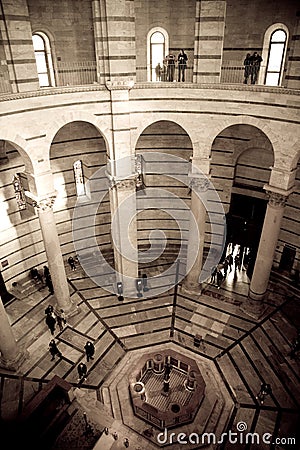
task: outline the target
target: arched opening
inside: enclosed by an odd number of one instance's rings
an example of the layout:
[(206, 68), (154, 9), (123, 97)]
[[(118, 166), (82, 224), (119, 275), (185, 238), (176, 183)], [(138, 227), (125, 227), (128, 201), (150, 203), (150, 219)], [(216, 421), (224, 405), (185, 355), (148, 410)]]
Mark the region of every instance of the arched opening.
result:
[[(57, 196), (54, 206), (54, 210), (58, 233), (61, 243), (61, 248), (65, 261), (70, 255), (76, 256), (76, 246), (73, 240), (72, 225), (74, 207), (78, 201), (87, 212), (92, 196), (90, 180), (102, 168), (106, 167), (107, 161), (107, 153), (105, 140), (97, 128), (90, 123), (83, 121), (74, 121), (63, 126), (55, 135), (50, 148), (50, 162), (53, 175), (54, 186)], [(93, 232), (101, 253), (108, 262), (113, 266), (113, 257), (111, 237), (111, 222), (109, 192), (107, 192), (95, 209), (94, 217), (88, 217), (88, 212), (83, 220), (83, 237), (89, 238)], [(84, 254), (85, 262), (85, 267), (98, 265), (94, 259), (94, 249), (86, 245)]]
[[(163, 70), (163, 62), (165, 57), (168, 52), (169, 46), (169, 41), (168, 34), (165, 29), (159, 27), (155, 27), (149, 31), (147, 38), (147, 77), (148, 81), (160, 81), (157, 76), (156, 68), (159, 63)], [(163, 79), (163, 77), (160, 78)]]
[[(274, 159), (272, 145), (264, 133), (256, 127), (248, 125), (234, 125), (225, 129), (215, 138), (212, 148), (212, 162), (211, 167), (212, 181), (218, 191), (226, 212), (227, 226), (227, 244), (222, 259), (226, 257), (229, 253), (233, 253), (233, 257), (240, 255), (241, 259), (241, 272), (235, 272), (235, 277), (239, 275), (247, 284), (252, 275), (267, 204), (267, 197), (263, 188), (269, 181)], [(228, 281), (233, 281), (233, 272), (231, 277), (227, 277)], [(208, 235), (206, 245), (210, 243)]]
[(282, 78), (283, 69), (284, 65), (284, 57), (287, 38), (286, 31), (279, 29), (272, 33), (270, 40), (268, 58), (265, 77), (265, 84), (271, 86), (279, 86)]
[(26, 194), (29, 190), (28, 179), (26, 170), (31, 170), (31, 166), (28, 156), (25, 160), (25, 153), (23, 149), (19, 149), (17, 145), (6, 140), (0, 140), (0, 160), (1, 182), (0, 186), (1, 204), (1, 221), (0, 225), (1, 233), (1, 255), (0, 278), (0, 294), (4, 303), (11, 298), (10, 293), (12, 282), (26, 277), (30, 268), (36, 264), (36, 260), (43, 256), (43, 250), (40, 248), (41, 238), (37, 223), (37, 219), (31, 198)]
[(40, 87), (43, 88), (53, 86), (55, 86), (55, 82), (53, 66), (51, 50), (50, 41), (49, 37), (43, 32), (35, 32), (32, 37), (35, 57)]
[(136, 145), (136, 155), (141, 155), (143, 176), (145, 186), (143, 190), (137, 192), (137, 219), (139, 262), (139, 269), (147, 269), (151, 275), (161, 274), (175, 262), (182, 247), (186, 250), (187, 246), (189, 227), (189, 218), (190, 196), (189, 188), (183, 180), (189, 173), (189, 161), (193, 152), (191, 139), (182, 127), (172, 121), (158, 121), (148, 126), (140, 135)]
[(285, 61), (287, 50), (287, 45), (289, 38), (289, 31), (286, 25), (282, 23), (274, 23), (265, 31), (262, 54), (262, 63), (259, 75), (259, 84), (264, 84), (272, 86), (280, 86), (284, 78)]

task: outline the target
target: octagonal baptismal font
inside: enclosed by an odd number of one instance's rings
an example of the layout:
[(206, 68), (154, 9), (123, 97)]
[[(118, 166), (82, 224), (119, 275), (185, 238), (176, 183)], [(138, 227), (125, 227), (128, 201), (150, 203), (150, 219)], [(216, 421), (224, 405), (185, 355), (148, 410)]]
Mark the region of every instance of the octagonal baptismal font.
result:
[(140, 418), (161, 429), (171, 428), (192, 422), (197, 413), (205, 394), (205, 382), (201, 374), (197, 364), (194, 360), (172, 350), (163, 350), (163, 351), (151, 353), (142, 357), (138, 362), (129, 380), (129, 388), (134, 414)]

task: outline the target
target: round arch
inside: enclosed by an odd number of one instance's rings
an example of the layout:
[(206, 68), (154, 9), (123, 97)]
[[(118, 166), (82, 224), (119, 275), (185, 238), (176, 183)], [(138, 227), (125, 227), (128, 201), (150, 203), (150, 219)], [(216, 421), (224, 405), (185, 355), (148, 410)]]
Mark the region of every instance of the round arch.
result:
[(110, 131), (108, 126), (103, 130), (100, 129), (98, 120), (93, 116), (89, 114), (82, 112), (69, 112), (57, 117), (55, 121), (49, 127), (46, 133), (45, 144), (47, 146), (48, 154), (48, 159), (50, 156), (50, 149), (54, 138), (61, 128), (65, 127), (64, 126), (73, 122), (86, 122), (94, 126), (102, 137), (103, 137), (108, 154), (111, 155), (112, 144), (111, 140), (108, 136), (110, 135)]
[(34, 164), (33, 163), (30, 156), (31, 152), (30, 151), (30, 147), (26, 141), (20, 136), (16, 134), (11, 134), (9, 130), (5, 130), (4, 132), (1, 132), (0, 139), (1, 140), (9, 142), (10, 144), (14, 146), (19, 153), (23, 159), (25, 167), (26, 172), (28, 172), (32, 173)]
[(142, 123), (136, 128), (135, 133), (136, 133), (133, 139), (133, 149), (136, 149), (137, 143), (139, 139), (146, 129), (150, 127), (150, 126), (159, 122), (169, 122), (178, 126), (186, 133), (190, 140), (193, 148), (194, 148), (193, 142), (197, 141), (196, 140), (196, 135), (193, 141), (190, 130), (187, 130), (186, 124), (184, 124), (180, 121), (174, 120), (172, 118), (164, 116), (158, 119), (152, 116)]

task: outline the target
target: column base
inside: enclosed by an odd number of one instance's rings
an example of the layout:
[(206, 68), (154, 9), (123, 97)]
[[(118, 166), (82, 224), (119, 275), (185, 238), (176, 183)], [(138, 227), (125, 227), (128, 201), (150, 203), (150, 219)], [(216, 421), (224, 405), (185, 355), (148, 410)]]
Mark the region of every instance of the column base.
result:
[(248, 299), (240, 306), (241, 310), (250, 316), (256, 319), (258, 319), (263, 315), (266, 310), (266, 307), (263, 302), (265, 294), (257, 294), (253, 292), (250, 289)]
[(20, 349), (17, 355), (14, 359), (6, 359), (1, 356), (0, 357), (0, 367), (9, 371), (18, 371), (27, 358), (29, 358), (29, 353), (28, 351), (24, 349)]
[(190, 282), (184, 281), (180, 288), (182, 293), (193, 294), (200, 295), (202, 291), (202, 284), (197, 282)]

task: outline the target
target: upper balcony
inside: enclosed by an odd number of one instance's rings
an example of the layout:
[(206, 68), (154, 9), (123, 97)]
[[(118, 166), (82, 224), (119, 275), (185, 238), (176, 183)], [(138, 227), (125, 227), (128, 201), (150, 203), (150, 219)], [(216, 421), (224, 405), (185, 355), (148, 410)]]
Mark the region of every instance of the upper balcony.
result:
[[(97, 66), (96, 61), (83, 61), (79, 62), (57, 62), (54, 72), (55, 85), (51, 86), (54, 88), (77, 86), (81, 86), (97, 84), (105, 84), (100, 82), (97, 73)], [(221, 73), (219, 85), (240, 85), (240, 88), (246, 87), (251, 84), (250, 76), (248, 80), (248, 84), (244, 84), (244, 67), (239, 61), (224, 61), (221, 67)], [(146, 67), (137, 67), (135, 84), (140, 84), (163, 83), (164, 87), (174, 87), (174, 83), (178, 83), (178, 66), (176, 66), (173, 79), (173, 83), (168, 80), (166, 66), (162, 70), (160, 76), (156, 76), (155, 72), (155, 68), (144, 66)], [(16, 90), (12, 88), (12, 85), (9, 79), (8, 65), (0, 65), (0, 94), (16, 93)], [(184, 84), (199, 84), (195, 79), (194, 69), (192, 65), (188, 65), (185, 71), (185, 81), (180, 83), (180, 87), (184, 87)], [(260, 72), (256, 84), (267, 88), (274, 88), (274, 86), (266, 86), (263, 82), (263, 75), (265, 72), (265, 66), (261, 65)], [(287, 87), (285, 81), (281, 87)], [(152, 79), (152, 81), (149, 81), (149, 74)]]

